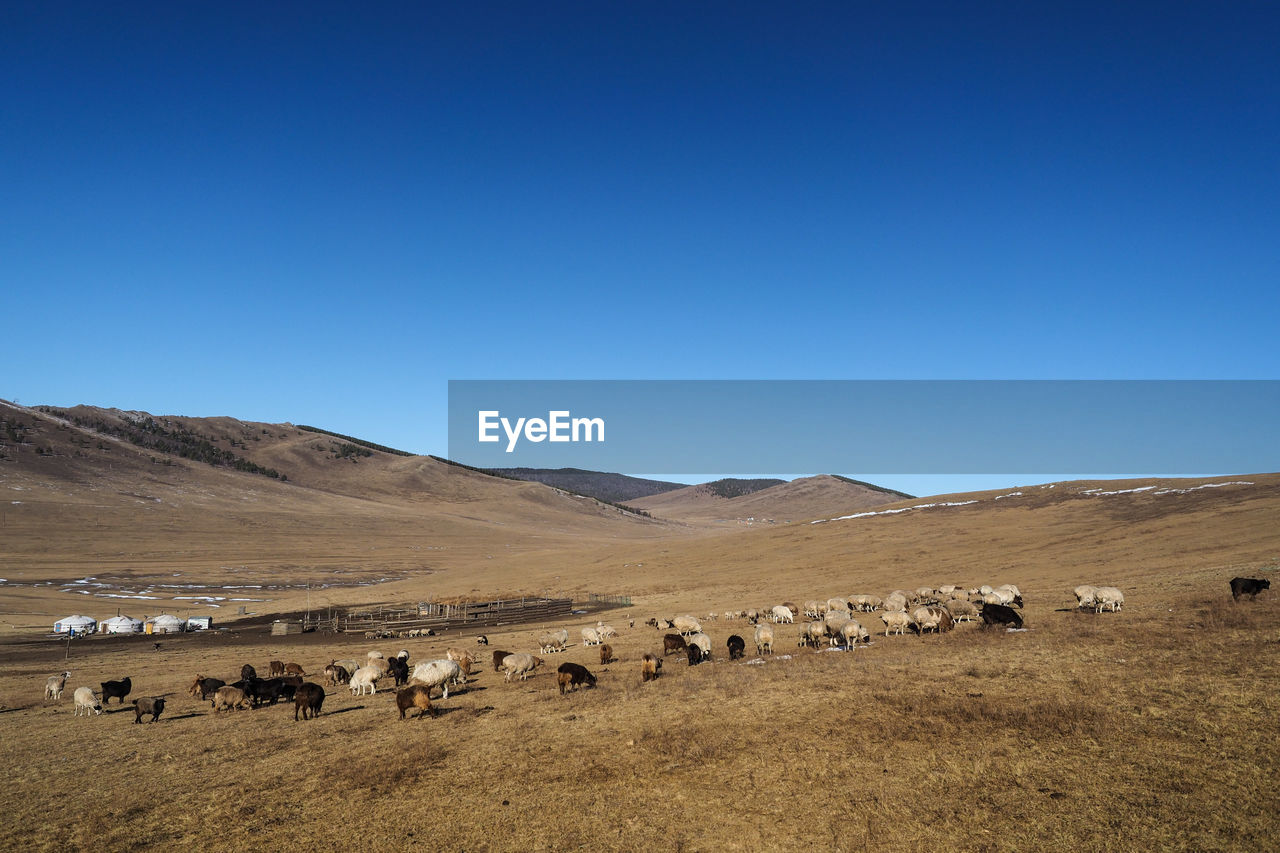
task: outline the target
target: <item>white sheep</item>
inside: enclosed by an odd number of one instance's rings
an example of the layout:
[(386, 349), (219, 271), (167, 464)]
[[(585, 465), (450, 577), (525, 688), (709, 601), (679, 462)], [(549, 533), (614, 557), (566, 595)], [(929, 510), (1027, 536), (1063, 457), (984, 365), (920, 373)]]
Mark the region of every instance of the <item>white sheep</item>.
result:
[(772, 618), (775, 623), (794, 623), (794, 615), (791, 609), (783, 605), (776, 605), (772, 607)]
[(978, 609), (972, 602), (962, 599), (951, 599), (943, 605), (951, 615), (955, 622), (968, 621), (976, 621), (978, 617)]
[(811, 621), (804, 626), (803, 632), (798, 645), (803, 646), (811, 646), (817, 649), (827, 636), (828, 632), (828, 623), (825, 621)]
[(920, 635), (923, 635), (927, 630), (931, 629), (936, 632), (940, 632), (940, 614), (935, 611), (931, 608), (926, 606), (922, 606), (914, 609), (911, 613), (911, 619), (916, 625)]
[[(597, 622), (596, 629), (601, 641), (618, 636), (616, 630), (612, 627), (601, 622)], [(714, 621), (714, 613), (709, 618)]]
[(560, 631), (546, 634), (540, 636), (538, 641), (540, 652), (545, 654), (563, 650), (564, 646), (560, 640)]
[(510, 682), (513, 675), (519, 675), (521, 680), (526, 680), (530, 672), (544, 662), (541, 658), (525, 653), (514, 653), (503, 658), (502, 665), (505, 672), (505, 681)]
[(581, 631), (582, 640), (584, 645), (588, 646), (595, 645), (599, 645), (602, 641), (598, 629), (591, 627), (584, 627)]
[[(869, 635), (866, 629), (856, 619), (849, 619), (839, 626), (838, 635), (846, 648), (853, 648), (858, 641), (869, 642)], [(831, 640), (832, 644), (836, 644), (837, 636), (833, 636)]]
[(699, 621), (691, 615), (678, 616), (673, 620), (673, 624), (676, 631), (685, 636), (702, 632), (702, 627)]
[(466, 676), (458, 662), (446, 659), (440, 659), (418, 663), (411, 674), (410, 683), (416, 682), (424, 685), (429, 689), (433, 687), (440, 687), (442, 691), (442, 699), (448, 699), (448, 689), (450, 684), (466, 684)]
[(366, 686), (369, 694), (376, 694), (376, 681), (386, 673), (374, 666), (363, 666), (350, 675), (349, 687), (353, 695), (364, 695)]
[(833, 597), (826, 601), (826, 611), (837, 610), (850, 610), (851, 604), (849, 598)]
[(813, 600), (808, 600), (803, 604), (804, 614), (807, 618), (814, 619), (820, 618), (822, 614), (820, 602)]
[(85, 716), (94, 715), (101, 715), (103, 706), (90, 687), (79, 687), (73, 692), (74, 710), (74, 716), (80, 716), (82, 709)]
[(894, 592), (885, 597), (882, 603), (883, 610), (887, 612), (901, 612), (905, 613), (908, 603), (907, 597), (903, 594), (899, 592)]
[(62, 694), (65, 688), (66, 681), (71, 675), (70, 671), (65, 671), (58, 675), (49, 677), (46, 682), (45, 695), (45, 699), (60, 700)]
[(1073, 593), (1077, 600), (1077, 604), (1078, 608), (1093, 607), (1096, 602), (1096, 598), (1097, 587), (1090, 585), (1080, 585), (1074, 588)]
[(1111, 587), (1098, 587), (1095, 592), (1095, 612), (1099, 613), (1107, 609), (1113, 612), (1117, 611), (1122, 608), (1124, 601), (1124, 597), (1123, 593), (1119, 588)]
[(881, 618), (886, 627), (885, 636), (888, 637), (891, 631), (895, 632), (900, 635), (904, 634), (912, 622), (910, 618), (903, 610), (886, 610), (881, 613)]
[(702, 660), (710, 660), (711, 656), (711, 641), (708, 635), (700, 632), (690, 636), (687, 641), (688, 645), (693, 645), (698, 647), (702, 651)]
[(774, 636), (774, 631), (772, 626), (766, 623), (758, 623), (755, 628), (755, 632), (754, 637), (758, 656), (767, 653), (772, 654), (773, 650)]
[(380, 651), (371, 651), (367, 653), (367, 659), (371, 660), (376, 659), (384, 659), (384, 654)]

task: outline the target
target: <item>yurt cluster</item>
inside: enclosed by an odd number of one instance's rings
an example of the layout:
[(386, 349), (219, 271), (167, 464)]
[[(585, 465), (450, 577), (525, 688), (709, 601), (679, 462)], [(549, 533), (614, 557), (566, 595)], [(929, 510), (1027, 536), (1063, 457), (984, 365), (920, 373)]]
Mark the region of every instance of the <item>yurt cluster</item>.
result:
[(63, 618), (54, 623), (53, 633), (73, 636), (80, 636), (97, 633), (108, 634), (161, 634), (180, 633), (185, 631), (206, 630), (211, 627), (210, 617), (194, 617), (187, 619), (165, 614), (145, 619), (137, 619), (124, 615), (118, 615), (100, 622), (90, 617), (77, 614)]

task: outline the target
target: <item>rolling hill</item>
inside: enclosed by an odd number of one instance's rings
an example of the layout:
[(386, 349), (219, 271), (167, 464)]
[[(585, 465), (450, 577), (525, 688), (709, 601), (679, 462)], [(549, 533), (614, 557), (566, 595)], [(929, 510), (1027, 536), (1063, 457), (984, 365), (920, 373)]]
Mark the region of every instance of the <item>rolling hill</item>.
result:
[(695, 485), (632, 501), (632, 505), (656, 516), (693, 523), (731, 525), (787, 522), (840, 514), (883, 505), (911, 497), (902, 493), (832, 475), (819, 475), (790, 481), (772, 480), (724, 480)]

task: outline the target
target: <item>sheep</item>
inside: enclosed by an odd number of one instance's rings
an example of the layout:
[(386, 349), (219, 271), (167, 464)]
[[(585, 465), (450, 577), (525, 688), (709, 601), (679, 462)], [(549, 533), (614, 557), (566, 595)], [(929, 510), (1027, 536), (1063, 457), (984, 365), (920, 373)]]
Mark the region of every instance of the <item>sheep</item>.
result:
[(848, 598), (838, 597), (833, 597), (828, 599), (825, 605), (825, 610), (849, 610), (851, 605)]
[(570, 662), (566, 662), (559, 665), (557, 678), (560, 694), (564, 695), (567, 688), (572, 687), (576, 689), (584, 683), (591, 687), (596, 686), (596, 677), (592, 674), (582, 665)]
[(244, 708), (249, 701), (243, 689), (232, 686), (223, 686), (216, 690), (211, 704), (215, 712), (224, 709), (230, 710)]
[(372, 668), (379, 672), (380, 677), (389, 674), (391, 670), (391, 665), (390, 661), (381, 657), (376, 658), (369, 658), (361, 668)]
[(513, 675), (519, 675), (522, 681), (527, 679), (529, 673), (538, 666), (544, 663), (542, 658), (523, 653), (508, 655), (503, 661), (503, 667), (506, 673), (505, 681), (510, 682)]
[(141, 697), (133, 700), (132, 704), (135, 706), (135, 723), (141, 724), (143, 716), (150, 714), (151, 718), (150, 722), (154, 723), (164, 710), (165, 704), (165, 699), (161, 697), (155, 697), (145, 698)]
[(243, 681), (247, 681), (254, 678), (257, 678), (257, 674), (255, 668), (249, 664), (244, 664), (241, 668), (240, 674)]
[(678, 634), (666, 634), (663, 639), (664, 645), (663, 654), (664, 658), (669, 652), (679, 652), (687, 649), (687, 643), (684, 638)]
[(759, 621), (760, 613), (755, 609), (749, 609), (745, 611), (744, 615), (748, 622), (754, 624)]
[(466, 684), (466, 676), (458, 662), (445, 659), (440, 659), (418, 663), (415, 667), (410, 681), (422, 684), (428, 688), (440, 687), (442, 691), (442, 699), (448, 699), (448, 689), (450, 684)]
[(430, 689), (423, 685), (411, 685), (397, 692), (396, 701), (400, 719), (406, 719), (406, 711), (415, 707), (420, 709), (416, 717), (420, 719), (429, 713), (434, 718), (438, 712), (436, 708), (432, 706), (430, 699)]
[(659, 671), (662, 667), (662, 659), (649, 653), (645, 653), (642, 658), (642, 682), (648, 682), (657, 678)]
[(940, 633), (940, 618), (931, 608), (924, 606), (915, 607), (911, 612), (910, 617), (915, 626), (918, 633), (922, 636), (927, 631), (931, 629)]
[(931, 602), (935, 600), (934, 589), (930, 586), (923, 586), (918, 588), (914, 591), (918, 601), (927, 602)]
[(410, 652), (406, 649), (402, 649), (397, 652), (396, 657), (402, 660), (407, 662), (410, 657)]
[(957, 588), (955, 584), (945, 584), (939, 586), (936, 591), (940, 600), (950, 600)]
[(825, 621), (814, 621), (807, 623), (804, 627), (798, 646), (811, 646), (817, 650), (827, 637), (827, 631), (828, 623)]
[(677, 616), (673, 621), (673, 625), (676, 631), (682, 635), (686, 636), (702, 632), (702, 627), (699, 621), (694, 617), (690, 615)]
[(1095, 606), (1097, 587), (1090, 585), (1080, 585), (1074, 588), (1073, 593), (1077, 600), (1077, 607), (1082, 608)]
[(727, 645), (730, 661), (744, 657), (745, 645), (743, 638), (736, 634), (730, 636), (727, 641)]
[(285, 665), (283, 661), (277, 660), (271, 660), (268, 664), (268, 669), (269, 677), (283, 676), (285, 673)]
[(784, 605), (775, 605), (772, 609), (772, 618), (775, 623), (794, 623), (794, 614), (791, 608)]
[(118, 697), (121, 705), (123, 705), (124, 698), (131, 692), (131, 677), (127, 677), (117, 681), (109, 681), (101, 683), (102, 693), (102, 700), (104, 705), (109, 703), (109, 699), (113, 697)]
[(488, 646), (489, 642), (487, 635), (477, 635), (476, 641), (478, 645), (483, 645)]
[(60, 700), (65, 688), (65, 685), (71, 674), (71, 671), (64, 671), (59, 675), (47, 677), (45, 691), (45, 699)]
[(593, 627), (584, 627), (581, 631), (582, 640), (584, 645), (588, 646), (595, 645), (599, 645), (602, 641), (599, 631)]
[(885, 625), (885, 636), (888, 637), (892, 631), (900, 635), (904, 634), (911, 623), (910, 617), (903, 611), (887, 609), (881, 613), (881, 618)]
[(955, 622), (968, 621), (975, 621), (978, 617), (978, 609), (972, 602), (962, 599), (951, 599), (943, 605), (951, 615)]
[(883, 601), (877, 596), (866, 594), (858, 594), (850, 597), (851, 604), (856, 610), (864, 612), (871, 612), (876, 610), (883, 606)]
[(937, 622), (936, 629), (939, 633), (944, 633), (948, 632), (954, 628), (955, 622), (949, 611), (939, 605), (931, 605), (927, 608), (934, 616)]
[(887, 612), (900, 612), (905, 613), (908, 602), (907, 597), (903, 594), (895, 592), (885, 597), (882, 602), (883, 610)]
[(697, 633), (690, 636), (687, 641), (689, 645), (695, 645), (700, 649), (702, 660), (711, 660), (712, 656), (711, 650), (712, 646), (709, 636), (704, 633)]
[(323, 687), (312, 682), (306, 682), (296, 688), (294, 697), (295, 707), (295, 721), (299, 721), (299, 711), (302, 720), (313, 719), (320, 713), (325, 695)]
[(369, 694), (376, 694), (376, 681), (383, 676), (383, 671), (375, 667), (369, 666), (363, 666), (350, 676), (349, 687), (352, 695), (365, 695), (366, 686)]
[(608, 644), (602, 644), (600, 647), (600, 662), (602, 666), (611, 663), (614, 659), (614, 653), (612, 647)]
[[(601, 640), (613, 638), (617, 636), (616, 630), (612, 627), (601, 622), (598, 622), (596, 628), (598, 634)], [(710, 614), (709, 620), (714, 621), (714, 614)]]
[(1103, 610), (1110, 609), (1113, 613), (1123, 608), (1124, 601), (1124, 597), (1123, 593), (1119, 588), (1113, 587), (1098, 587), (1095, 592), (1095, 612), (1100, 614)]
[(385, 658), (385, 656), (381, 651), (377, 650), (374, 650), (367, 652), (366, 657), (368, 660), (381, 659)]
[(832, 636), (831, 641), (833, 646), (839, 638), (847, 649), (854, 647), (858, 641), (869, 642), (869, 635), (867, 631), (857, 620), (849, 619), (839, 626), (837, 635)]
[(807, 618), (816, 619), (820, 617), (821, 613), (820, 609), (821, 603), (815, 600), (809, 600), (804, 603), (804, 614)]
[(350, 672), (343, 666), (331, 660), (331, 664), (325, 667), (323, 671), (327, 679), (327, 683), (331, 686), (335, 686), (349, 683), (350, 679)]
[(772, 626), (766, 623), (757, 623), (755, 630), (755, 634), (754, 638), (757, 650), (757, 655), (772, 654), (773, 650), (774, 635), (774, 631)]
[(74, 715), (79, 716), (83, 710), (85, 716), (102, 714), (102, 704), (90, 687), (78, 687), (73, 693)]
[(446, 652), (446, 659), (457, 662), (462, 670), (465, 676), (470, 676), (472, 667), (476, 662), (474, 657), (467, 651), (456, 647), (450, 647)]
[(365, 662), (353, 659), (336, 660), (334, 664), (347, 670), (348, 676), (355, 673)]
[(493, 671), (497, 673), (502, 671), (502, 661), (512, 653), (510, 651), (495, 649), (492, 653)]
[(198, 697), (202, 701), (209, 700), (209, 697), (215, 693), (218, 688), (225, 686), (225, 682), (223, 680), (211, 677), (206, 677), (198, 673), (189, 690), (189, 694), (193, 697)]

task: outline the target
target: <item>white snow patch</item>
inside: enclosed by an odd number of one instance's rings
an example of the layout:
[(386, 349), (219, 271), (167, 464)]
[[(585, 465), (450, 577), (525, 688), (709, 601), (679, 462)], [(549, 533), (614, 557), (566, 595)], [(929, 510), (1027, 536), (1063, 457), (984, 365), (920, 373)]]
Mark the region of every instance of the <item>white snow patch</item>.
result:
[(993, 500), (998, 500), (1010, 497), (1018, 496), (1022, 496), (1024, 492), (1018, 491), (1006, 494), (997, 496)]
[(1107, 496), (1145, 492), (1157, 488), (1154, 486), (1148, 486), (1122, 490), (1106, 491), (1096, 488), (1092, 489), (1082, 490), (1080, 494), (1095, 496)]
[(977, 499), (957, 502), (941, 502), (880, 511), (870, 511), (829, 519), (812, 521), (811, 524), (823, 523), (827, 521), (835, 521), (855, 519), (874, 516), (897, 514), (919, 509), (942, 507), (962, 506), (977, 503)]
[(1208, 483), (1185, 488), (1172, 488), (1159, 490), (1154, 492), (1155, 495), (1176, 494), (1184, 494), (1201, 489), (1240, 485), (1254, 485), (1254, 483), (1249, 481), (1232, 481), (1234, 482)]

